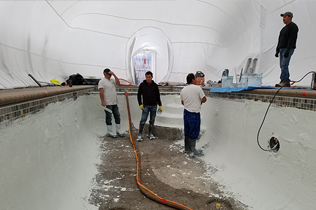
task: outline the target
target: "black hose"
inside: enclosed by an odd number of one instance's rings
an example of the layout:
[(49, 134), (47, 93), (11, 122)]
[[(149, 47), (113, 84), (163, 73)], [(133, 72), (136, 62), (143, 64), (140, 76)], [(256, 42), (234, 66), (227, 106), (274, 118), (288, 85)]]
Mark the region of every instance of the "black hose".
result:
[(297, 81), (289, 81), (294, 83), (291, 84), (294, 85), (292, 84), (297, 83), (303, 80), (308, 74), (313, 73), (315, 72), (316, 74), (316, 72), (315, 71), (311, 71), (307, 73), (299, 80)]
[(270, 151), (270, 150), (262, 148), (259, 142), (259, 135), (264, 122), (270, 107), (274, 99), (277, 94), (282, 88), (282, 86), (274, 95), (270, 102), (268, 107), (266, 111), (262, 122), (259, 128), (257, 135), (257, 142), (259, 147), (264, 151)]

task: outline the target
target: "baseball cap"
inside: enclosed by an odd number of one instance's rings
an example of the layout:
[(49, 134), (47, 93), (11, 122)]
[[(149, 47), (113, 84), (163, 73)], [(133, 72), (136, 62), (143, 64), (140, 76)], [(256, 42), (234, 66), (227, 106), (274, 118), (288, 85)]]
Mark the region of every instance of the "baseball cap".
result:
[(293, 13), (291, 12), (285, 12), (285, 13), (280, 15), (281, 17), (286, 16), (293, 17)]
[(108, 74), (111, 70), (107, 68), (105, 70), (104, 68), (104, 73)]

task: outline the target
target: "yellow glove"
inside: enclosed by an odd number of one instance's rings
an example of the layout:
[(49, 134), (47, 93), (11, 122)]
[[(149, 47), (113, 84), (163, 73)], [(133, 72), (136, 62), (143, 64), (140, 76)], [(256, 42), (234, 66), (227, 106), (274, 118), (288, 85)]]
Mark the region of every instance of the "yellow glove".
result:
[(163, 109), (162, 106), (159, 106), (158, 111), (159, 109), (162, 113)]
[(50, 82), (57, 85), (61, 85), (62, 83), (55, 79), (51, 79)]
[(142, 111), (144, 107), (143, 108), (143, 104), (142, 104), (139, 106)]

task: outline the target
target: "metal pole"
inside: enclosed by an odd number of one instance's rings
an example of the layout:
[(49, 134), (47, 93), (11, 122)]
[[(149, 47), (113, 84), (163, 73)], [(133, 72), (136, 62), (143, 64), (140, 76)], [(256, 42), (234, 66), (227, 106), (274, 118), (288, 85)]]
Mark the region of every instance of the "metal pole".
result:
[(29, 76), (41, 87), (42, 87), (40, 83), (30, 74), (27, 75)]

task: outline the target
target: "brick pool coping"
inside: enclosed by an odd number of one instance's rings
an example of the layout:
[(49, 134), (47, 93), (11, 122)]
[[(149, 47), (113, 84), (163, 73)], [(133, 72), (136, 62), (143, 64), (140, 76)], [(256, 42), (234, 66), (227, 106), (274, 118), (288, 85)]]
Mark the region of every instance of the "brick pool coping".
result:
[[(44, 109), (48, 104), (66, 100), (67, 99), (77, 99), (77, 97), (89, 94), (98, 94), (97, 86), (87, 85), (81, 86), (72, 86), (74, 87), (63, 86), (43, 87), (0, 90), (0, 129), (9, 126), (14, 121)], [(306, 110), (316, 111), (316, 90), (306, 89), (281, 89), (273, 102), (273, 106), (286, 107), (291, 107)], [(209, 93), (210, 88), (203, 88), (203, 89), (207, 97), (220, 98), (227, 100), (242, 101), (249, 100), (260, 101), (268, 103), (270, 102), (277, 89), (258, 89), (246, 91), (227, 93)], [(175, 86), (176, 87), (161, 86), (160, 89), (161, 95), (178, 95), (183, 87)], [(130, 92), (130, 95), (136, 95), (138, 87), (118, 87), (116, 92), (120, 95), (124, 93), (127, 88)]]

